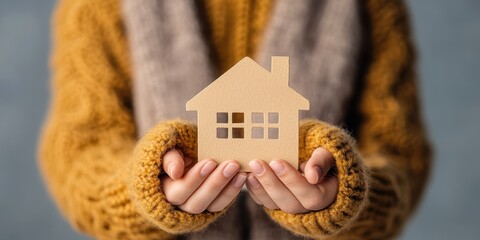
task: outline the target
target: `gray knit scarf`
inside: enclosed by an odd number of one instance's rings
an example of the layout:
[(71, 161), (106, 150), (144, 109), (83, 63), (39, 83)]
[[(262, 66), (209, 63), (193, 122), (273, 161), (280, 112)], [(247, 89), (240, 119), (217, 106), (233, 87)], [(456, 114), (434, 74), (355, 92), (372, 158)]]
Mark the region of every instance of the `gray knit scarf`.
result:
[[(270, 66), (271, 56), (290, 56), (290, 86), (305, 97), (310, 100), (310, 111), (302, 113), (301, 118), (312, 117), (336, 124), (343, 121), (352, 96), (361, 44), (361, 28), (358, 1), (348, 0), (276, 0), (256, 61), (269, 70)], [(202, 32), (202, 24), (195, 1), (187, 0), (166, 1), (154, 0), (122, 0), (125, 19), (134, 69), (133, 93), (136, 125), (140, 136), (160, 121), (179, 117), (195, 122), (195, 113), (185, 112), (185, 103), (196, 94), (218, 77), (209, 56), (211, 48)], [(222, 221), (211, 225), (204, 232), (182, 236), (186, 239), (263, 239), (267, 236), (272, 239), (294, 239), (295, 237), (272, 222), (261, 209), (245, 197), (241, 197), (242, 201), (238, 203), (224, 216)], [(241, 208), (245, 208), (249, 215), (244, 217)]]

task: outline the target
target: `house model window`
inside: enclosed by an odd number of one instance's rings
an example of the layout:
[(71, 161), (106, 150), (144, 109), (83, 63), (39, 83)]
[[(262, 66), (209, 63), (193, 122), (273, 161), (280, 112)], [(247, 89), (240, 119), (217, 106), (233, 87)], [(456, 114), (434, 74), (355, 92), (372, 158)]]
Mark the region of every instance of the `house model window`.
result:
[(247, 57), (240, 61), (187, 102), (186, 107), (188, 111), (197, 111), (197, 119), (198, 159), (214, 159), (220, 162), (233, 159), (240, 163), (242, 171), (249, 171), (248, 162), (254, 159), (261, 159), (267, 161), (274, 159), (284, 159), (296, 167), (298, 166), (299, 124), (299, 110), (309, 110), (309, 102), (288, 85), (289, 79), (289, 62), (288, 57), (272, 57), (271, 70), (267, 70), (251, 59)]
[[(228, 112), (218, 112), (216, 115), (216, 122), (218, 125), (216, 129), (216, 135), (217, 139), (225, 139), (231, 138), (244, 139), (244, 130), (245, 126), (244, 125), (244, 113), (238, 112), (231, 113), (230, 117)], [(231, 133), (229, 136), (229, 131)]]
[[(245, 128), (247, 127), (245, 123), (245, 113), (241, 112), (235, 112), (231, 113), (225, 112), (218, 112), (216, 115), (216, 122), (218, 125), (216, 129), (216, 135), (217, 139), (229, 139), (227, 138), (241, 139), (248, 138), (248, 136), (245, 136)], [(251, 115), (251, 122), (247, 124), (251, 126), (250, 135), (251, 139), (279, 139), (279, 113), (275, 112), (266, 113), (260, 112), (252, 112)], [(268, 115), (267, 119), (263, 118)]]
[[(252, 124), (251, 139), (264, 139), (266, 135), (270, 139), (279, 139), (279, 113), (273, 112), (268, 113), (268, 115), (261, 112), (253, 112), (251, 119)], [(268, 120), (264, 119), (264, 115), (268, 116)], [(267, 131), (267, 133), (264, 132)]]

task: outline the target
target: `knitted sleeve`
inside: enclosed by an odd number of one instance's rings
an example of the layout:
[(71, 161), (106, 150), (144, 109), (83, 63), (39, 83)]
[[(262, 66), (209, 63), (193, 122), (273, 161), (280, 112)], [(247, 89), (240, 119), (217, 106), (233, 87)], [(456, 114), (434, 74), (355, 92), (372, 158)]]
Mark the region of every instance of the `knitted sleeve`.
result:
[(204, 213), (192, 215), (175, 208), (168, 203), (162, 193), (159, 179), (161, 158), (166, 151), (175, 147), (194, 157), (196, 153), (196, 129), (194, 125), (180, 121), (171, 121), (158, 124), (137, 143), (135, 133), (135, 126), (132, 118), (128, 60), (125, 41), (116, 1), (105, 0), (101, 1), (88, 0), (84, 1), (64, 0), (59, 3), (54, 20), (55, 29), (54, 36), (52, 99), (48, 119), (43, 130), (39, 151), (40, 167), (49, 190), (65, 217), (79, 230), (99, 239), (171, 239), (173, 234), (200, 230), (222, 213)]
[(338, 171), (339, 191), (336, 201), (326, 209), (304, 214), (289, 214), (279, 210), (266, 210), (273, 219), (284, 227), (300, 235), (318, 239), (389, 239), (401, 232), (403, 225), (414, 210), (420, 198), (428, 176), (431, 158), (430, 147), (421, 121), (417, 95), (413, 47), (411, 42), (405, 6), (402, 1), (378, 0), (368, 0), (367, 7), (370, 29), (371, 53), (358, 104), (357, 115), (353, 129), (357, 144), (340, 128), (315, 120), (307, 120), (302, 123), (300, 131), (300, 161), (306, 161), (316, 147), (323, 146), (335, 156)]

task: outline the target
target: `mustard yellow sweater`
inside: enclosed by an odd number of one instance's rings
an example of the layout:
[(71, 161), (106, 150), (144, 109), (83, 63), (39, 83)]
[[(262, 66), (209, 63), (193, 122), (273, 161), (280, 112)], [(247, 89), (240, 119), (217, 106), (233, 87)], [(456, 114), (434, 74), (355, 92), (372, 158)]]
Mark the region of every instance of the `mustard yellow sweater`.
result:
[[(101, 239), (171, 239), (177, 234), (202, 229), (224, 212), (192, 215), (177, 209), (168, 203), (160, 190), (159, 174), (162, 154), (175, 146), (194, 158), (196, 153), (196, 128), (193, 124), (179, 120), (160, 123), (137, 142), (131, 102), (131, 69), (123, 24), (118, 0), (61, 0), (57, 9), (55, 19), (52, 90), (53, 94), (49, 116), (42, 135), (39, 154), (41, 170), (52, 196), (67, 219), (79, 230)], [(273, 220), (295, 233), (313, 238), (358, 239), (384, 239), (398, 234), (419, 201), (428, 173), (430, 162), (430, 152), (419, 114), (416, 92), (414, 58), (405, 7), (400, 0), (366, 0), (365, 7), (367, 14), (369, 57), (365, 60), (361, 82), (358, 88), (358, 105), (351, 114), (352, 137), (341, 129), (317, 120), (302, 120), (300, 132), (300, 161), (305, 161), (317, 146), (323, 146), (334, 155), (338, 171), (339, 191), (336, 201), (325, 210), (302, 214), (288, 214), (280, 210), (266, 210)], [(237, 34), (247, 31), (252, 33), (245, 44), (233, 40), (226, 44), (219, 40), (226, 33), (218, 23), (216, 1), (206, 1), (206, 10), (212, 30), (212, 44), (225, 64), (219, 69), (225, 69), (244, 55), (253, 53), (266, 21), (260, 19), (248, 26), (237, 23), (228, 27), (234, 29), (244, 26)]]

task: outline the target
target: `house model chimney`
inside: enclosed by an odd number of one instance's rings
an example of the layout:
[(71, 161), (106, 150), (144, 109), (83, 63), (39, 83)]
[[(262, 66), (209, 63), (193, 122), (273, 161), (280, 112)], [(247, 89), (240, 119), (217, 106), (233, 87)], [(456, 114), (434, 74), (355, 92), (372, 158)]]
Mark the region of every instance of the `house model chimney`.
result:
[(294, 168), (298, 168), (299, 124), (299, 110), (309, 110), (309, 101), (293, 89), (288, 86), (289, 78), (289, 58), (283, 56), (279, 57), (275, 56), (271, 58), (269, 71), (266, 61), (265, 68), (248, 57), (244, 58), (229, 70), (214, 81), (186, 103), (186, 110), (191, 111), (197, 111), (197, 136), (198, 146), (197, 155), (199, 159), (214, 159), (221, 162), (231, 159), (235, 159), (240, 163), (241, 171), (251, 172), (248, 163), (253, 159), (261, 159), (268, 161), (275, 159), (282, 159), (289, 162)]
[(273, 76), (276, 81), (282, 81), (285, 86), (288, 86), (289, 76), (289, 57), (277, 56), (273, 56), (271, 62), (271, 72)]

